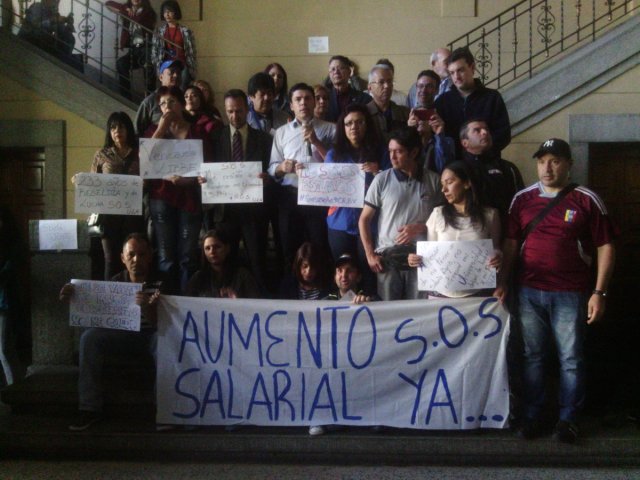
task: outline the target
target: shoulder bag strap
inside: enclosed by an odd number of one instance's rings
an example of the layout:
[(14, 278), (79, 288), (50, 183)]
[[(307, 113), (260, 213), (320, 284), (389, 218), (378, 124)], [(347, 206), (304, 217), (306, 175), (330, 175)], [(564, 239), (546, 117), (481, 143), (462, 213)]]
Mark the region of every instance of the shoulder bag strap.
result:
[(568, 194), (575, 189), (579, 185), (576, 183), (571, 183), (566, 186), (557, 194), (555, 198), (550, 201), (544, 209), (540, 211), (536, 217), (526, 226), (523, 232), (522, 243), (527, 237), (553, 208), (560, 203), (561, 200)]

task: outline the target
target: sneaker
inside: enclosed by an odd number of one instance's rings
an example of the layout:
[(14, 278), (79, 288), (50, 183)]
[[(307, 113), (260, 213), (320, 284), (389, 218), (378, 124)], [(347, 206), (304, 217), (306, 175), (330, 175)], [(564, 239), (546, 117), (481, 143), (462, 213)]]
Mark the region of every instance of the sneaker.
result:
[(325, 434), (325, 430), (324, 426), (311, 426), (309, 429), (309, 435), (312, 436), (317, 436)]
[(94, 424), (98, 422), (103, 418), (101, 412), (90, 411), (86, 411), (82, 410), (74, 421), (68, 428), (71, 431), (82, 431), (86, 430)]
[(575, 443), (578, 438), (579, 434), (578, 428), (576, 424), (571, 422), (560, 420), (556, 425), (554, 430), (553, 437), (555, 440), (564, 443), (571, 444)]
[(155, 427), (155, 431), (158, 432), (165, 432), (172, 431), (177, 429), (177, 426), (172, 424), (156, 424)]
[(527, 419), (523, 419), (522, 423), (516, 431), (516, 435), (520, 438), (524, 439), (529, 440), (536, 438), (542, 435), (542, 428), (539, 422), (535, 420)]

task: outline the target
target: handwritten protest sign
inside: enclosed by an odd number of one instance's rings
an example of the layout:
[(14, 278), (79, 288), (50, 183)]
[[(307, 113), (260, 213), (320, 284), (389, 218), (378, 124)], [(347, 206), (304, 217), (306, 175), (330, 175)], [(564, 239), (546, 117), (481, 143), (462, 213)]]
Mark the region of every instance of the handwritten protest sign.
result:
[(95, 213), (129, 215), (142, 215), (142, 191), (143, 181), (139, 176), (127, 175), (79, 173), (75, 175), (75, 213)]
[(168, 176), (177, 175), (188, 177), (197, 176), (200, 166), (203, 162), (203, 153), (202, 140), (176, 140), (154, 139), (139, 139), (140, 174), (143, 179), (162, 179)]
[(326, 301), (293, 301), (210, 299), (166, 296), (161, 298), (159, 306), (157, 396), (157, 422), (165, 424), (224, 425), (241, 423), (288, 426), (339, 424), (354, 425), (385, 425), (404, 428), (442, 429), (505, 428), (509, 410), (509, 394), (505, 354), (509, 327), (508, 313), (495, 298), (482, 298), (381, 302), (358, 305)]
[(472, 289), (495, 288), (496, 284), (496, 270), (487, 266), (487, 262), (494, 251), (492, 240), (479, 240), (475, 241), (435, 241), (417, 242), (417, 254), (423, 256), (423, 266), (418, 268), (418, 289), (424, 291), (450, 291)]
[(39, 220), (38, 227), (39, 250), (75, 250), (78, 248), (77, 231), (77, 220), (73, 219), (63, 219), (59, 220)]
[(231, 203), (263, 203), (263, 182), (259, 175), (262, 170), (261, 162), (223, 162), (221, 163), (211, 163), (203, 164), (200, 169), (200, 174), (206, 178), (207, 182), (202, 185), (202, 204)]
[(298, 205), (305, 205), (330, 206), (360, 208), (364, 205), (365, 182), (365, 172), (361, 170), (359, 165), (342, 163), (307, 163), (305, 168), (299, 171), (298, 190)]
[(94, 281), (73, 279), (71, 282), (75, 287), (70, 303), (70, 325), (77, 327), (95, 327), (134, 331), (140, 331), (140, 308), (135, 302), (135, 293), (141, 290), (142, 284), (133, 283)]

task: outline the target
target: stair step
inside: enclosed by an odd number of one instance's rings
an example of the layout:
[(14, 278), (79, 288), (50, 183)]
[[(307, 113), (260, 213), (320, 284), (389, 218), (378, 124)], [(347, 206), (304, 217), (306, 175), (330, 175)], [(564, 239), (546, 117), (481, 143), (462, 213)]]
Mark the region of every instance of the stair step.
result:
[[(57, 416), (68, 415), (77, 411), (78, 397), (78, 367), (50, 367), (39, 368), (23, 379), (6, 388), (0, 392), (0, 398), (4, 404), (9, 405), (13, 413), (22, 414), (36, 413)], [(152, 365), (119, 362), (107, 365), (104, 373), (105, 395), (105, 412), (119, 416), (134, 416), (154, 410), (154, 370)]]

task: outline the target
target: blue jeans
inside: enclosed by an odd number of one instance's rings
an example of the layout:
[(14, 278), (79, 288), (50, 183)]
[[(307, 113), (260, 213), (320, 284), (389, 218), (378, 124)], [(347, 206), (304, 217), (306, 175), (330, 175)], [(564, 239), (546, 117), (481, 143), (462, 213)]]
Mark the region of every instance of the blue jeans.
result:
[(178, 275), (180, 290), (184, 291), (191, 275), (196, 271), (198, 263), (198, 243), (201, 219), (200, 213), (192, 213), (174, 207), (159, 199), (150, 199), (150, 209), (158, 258), (158, 271), (166, 272), (170, 275)]
[(532, 421), (540, 416), (545, 400), (545, 386), (544, 363), (552, 339), (555, 343), (560, 369), (558, 398), (560, 420), (575, 422), (578, 412), (584, 403), (585, 391), (585, 374), (584, 341), (586, 330), (586, 313), (587, 295), (581, 292), (547, 292), (526, 287), (522, 287), (519, 294), (519, 310), (524, 346), (524, 376), (525, 416)]

